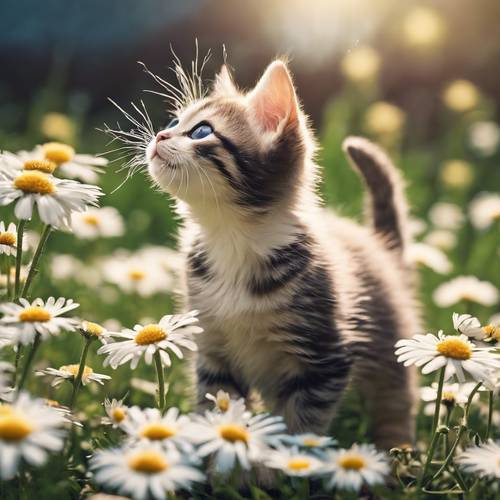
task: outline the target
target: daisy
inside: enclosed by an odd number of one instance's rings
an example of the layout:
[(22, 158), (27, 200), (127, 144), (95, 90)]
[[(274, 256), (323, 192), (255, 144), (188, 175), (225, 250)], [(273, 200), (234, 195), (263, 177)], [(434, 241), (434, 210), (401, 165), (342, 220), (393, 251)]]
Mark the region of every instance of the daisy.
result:
[(497, 221), (500, 220), (500, 194), (483, 192), (478, 195), (469, 205), (469, 211), (472, 224), (478, 229), (483, 230), (488, 228)]
[(441, 307), (447, 307), (463, 301), (475, 302), (485, 306), (493, 306), (499, 301), (499, 293), (497, 288), (491, 283), (487, 281), (482, 281), (474, 276), (459, 276), (449, 281), (442, 284), (436, 288), (433, 295), (433, 299), (436, 304)]
[(441, 250), (424, 243), (413, 243), (407, 248), (406, 257), (410, 263), (420, 266), (425, 266), (437, 273), (444, 274), (448, 274), (452, 269), (452, 264), (446, 255)]
[(34, 205), (37, 205), (39, 217), (43, 222), (56, 228), (70, 228), (71, 214), (75, 212), (80, 212), (86, 209), (88, 205), (97, 205), (98, 198), (103, 194), (99, 187), (80, 183), (75, 181), (58, 179), (49, 174), (44, 173), (37, 170), (25, 170), (8, 174), (5, 179), (0, 180), (0, 207), (16, 202), (14, 213), (18, 219), (27, 220), (32, 218)]
[(155, 443), (143, 443), (134, 447), (128, 447), (97, 451), (90, 460), (90, 466), (95, 482), (120, 494), (129, 496), (135, 500), (146, 500), (150, 498), (157, 500), (166, 500), (169, 494), (181, 489), (189, 490), (193, 482), (202, 482), (205, 478), (204, 474), (190, 465), (188, 461), (173, 447), (166, 449)]
[(423, 366), (422, 373), (427, 374), (445, 367), (445, 381), (455, 374), (459, 382), (465, 382), (464, 371), (469, 373), (476, 382), (484, 382), (488, 380), (491, 372), (500, 368), (500, 355), (491, 348), (479, 348), (464, 335), (445, 335), (439, 330), (438, 337), (432, 334), (416, 335), (410, 340), (403, 339), (397, 342), (395, 354), (400, 362), (407, 366), (414, 364), (419, 367)]
[(496, 152), (500, 143), (500, 128), (498, 124), (493, 121), (480, 121), (472, 124), (469, 129), (468, 136), (469, 141), (472, 147), (483, 156), (490, 156)]
[(324, 472), (333, 473), (327, 484), (329, 488), (333, 488), (344, 490), (359, 491), (364, 483), (370, 486), (384, 483), (385, 476), (389, 473), (390, 469), (388, 462), (384, 454), (376, 450), (373, 445), (365, 444), (354, 444), (350, 449), (332, 450), (325, 451), (325, 461)]
[(0, 361), (0, 401), (10, 401), (12, 398), (14, 389), (12, 386), (12, 374), (15, 370), (14, 366), (10, 363), (2, 361)]
[(280, 447), (279, 449), (268, 451), (264, 460), (265, 465), (271, 468), (280, 470), (289, 476), (300, 477), (306, 477), (320, 473), (324, 463), (316, 457), (299, 451), (297, 446), (290, 448)]
[(5, 480), (11, 479), (16, 475), (21, 459), (34, 466), (41, 466), (48, 459), (48, 452), (60, 451), (63, 447), (64, 441), (64, 432), (61, 428), (65, 423), (65, 419), (61, 413), (46, 405), (44, 401), (37, 399), (33, 399), (26, 393), (21, 393), (14, 404), (0, 404), (0, 479)]
[[(70, 365), (64, 365), (57, 369), (50, 367), (40, 371), (36, 372), (36, 376), (51, 376), (55, 377), (50, 386), (56, 387), (63, 383), (66, 380), (74, 381), (78, 373), (80, 365), (78, 364), (72, 364)], [(81, 382), (84, 386), (93, 381), (103, 385), (105, 380), (109, 380), (112, 378), (108, 375), (95, 373), (92, 368), (88, 366), (84, 366)]]
[(98, 340), (104, 345), (108, 343), (113, 341), (112, 336), (113, 334), (108, 331), (105, 327), (93, 322), (87, 321), (81, 321), (79, 328), (80, 333), (87, 339)]
[(464, 216), (460, 207), (455, 204), (444, 202), (437, 202), (429, 209), (429, 218), (433, 225), (438, 228), (452, 230), (458, 229), (464, 223)]
[(72, 229), (74, 234), (78, 237), (84, 239), (91, 239), (121, 236), (124, 234), (124, 225), (122, 217), (116, 208), (112, 207), (104, 207), (100, 208), (89, 208), (84, 212), (72, 214)]
[(205, 397), (208, 400), (214, 402), (214, 410), (219, 412), (224, 413), (228, 411), (230, 407), (236, 404), (242, 404), (244, 407), (244, 402), (243, 398), (237, 400), (231, 399), (230, 394), (222, 390), (218, 390), (215, 396), (209, 393), (206, 394)]
[(252, 417), (242, 405), (232, 405), (226, 413), (212, 412), (206, 412), (204, 416), (198, 415), (193, 416), (193, 436), (196, 442), (202, 445), (198, 448), (198, 455), (202, 458), (213, 454), (215, 470), (220, 473), (226, 473), (232, 470), (237, 461), (243, 469), (250, 469), (251, 462), (260, 458), (269, 441), (276, 433), (284, 431), (286, 427), (281, 418), (263, 413)]
[(500, 445), (490, 440), (489, 442), (480, 445), (467, 448), (466, 450), (455, 459), (456, 463), (460, 464), (465, 471), (474, 474), (479, 477), (484, 476), (500, 479)]
[(178, 409), (174, 407), (169, 408), (164, 415), (156, 408), (147, 408), (143, 410), (136, 406), (128, 409), (127, 420), (123, 423), (122, 428), (126, 433), (132, 443), (142, 441), (156, 442), (165, 445), (174, 445), (184, 452), (192, 452), (193, 448), (189, 441), (193, 439), (192, 425), (189, 417), (185, 415), (181, 415)]
[(290, 445), (311, 450), (319, 450), (330, 447), (334, 446), (336, 444), (336, 440), (331, 437), (327, 436), (320, 436), (313, 433), (302, 433), (304, 434), (290, 435), (285, 435), (280, 439), (284, 442)]
[(104, 277), (107, 281), (116, 285), (126, 293), (135, 293), (141, 296), (148, 297), (157, 293), (164, 293), (170, 291), (172, 286), (172, 277), (162, 267), (158, 266), (156, 262), (139, 255), (132, 256), (121, 253), (116, 254), (104, 260), (101, 266)]
[[(443, 385), (441, 403), (446, 407), (450, 409), (456, 406), (463, 406), (467, 401), (470, 394), (476, 385), (473, 381), (468, 383), (460, 384), (456, 383)], [(437, 398), (438, 388), (438, 383), (434, 382), (430, 387), (420, 387), (420, 395), (422, 400), (427, 403), (424, 408), (424, 413), (429, 416), (433, 414), (435, 407), (435, 402)]]
[(17, 254), (16, 253), (17, 235), (17, 231), (15, 223), (10, 223), (7, 229), (3, 221), (0, 221), (0, 255), (4, 254), (8, 256)]
[(110, 365), (114, 369), (123, 364), (131, 362), (131, 368), (135, 370), (143, 354), (146, 363), (151, 365), (154, 353), (159, 352), (163, 365), (170, 366), (171, 362), (169, 351), (173, 352), (178, 358), (183, 359), (183, 353), (179, 347), (183, 347), (195, 352), (197, 345), (191, 340), (193, 334), (201, 333), (203, 329), (195, 324), (198, 323), (197, 311), (192, 311), (186, 314), (172, 315), (165, 315), (157, 324), (135, 325), (134, 330), (125, 329), (113, 336), (127, 340), (106, 344), (98, 350), (98, 354), (108, 355), (104, 362), (104, 366)]
[(436, 229), (427, 234), (424, 239), (424, 242), (441, 250), (450, 250), (456, 247), (457, 241), (457, 237), (455, 233), (449, 230), (441, 229)]
[(109, 400), (107, 397), (104, 402), (104, 407), (108, 418), (104, 423), (110, 424), (114, 427), (120, 427), (127, 422), (128, 416), (129, 408), (123, 404), (123, 400), (119, 400), (115, 399)]
[(0, 333), (0, 338), (9, 338), (12, 343), (30, 344), (38, 332), (44, 339), (51, 335), (57, 335), (63, 330), (74, 331), (78, 321), (72, 318), (60, 317), (64, 314), (79, 307), (79, 303), (74, 303), (72, 299), (59, 298), (49, 297), (45, 303), (40, 297), (36, 299), (31, 303), (23, 297), (19, 299), (20, 304), (13, 303), (5, 303), (0, 305), (0, 310), (4, 315), (0, 320), (0, 325), (10, 327), (14, 332), (13, 336), (4, 336), (5, 331)]
[(487, 342), (496, 341), (500, 341), (500, 322), (494, 317), (491, 318), (489, 324), (482, 326), (477, 318), (467, 314), (460, 315), (456, 313), (453, 313), (453, 322), (455, 330), (458, 332), (473, 338), (477, 340), (481, 340)]

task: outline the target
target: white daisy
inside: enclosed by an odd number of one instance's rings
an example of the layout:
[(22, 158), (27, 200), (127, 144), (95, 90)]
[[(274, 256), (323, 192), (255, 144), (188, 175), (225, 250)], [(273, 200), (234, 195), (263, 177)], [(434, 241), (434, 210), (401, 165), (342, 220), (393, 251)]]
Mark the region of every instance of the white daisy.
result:
[[(66, 380), (74, 381), (77, 376), (80, 364), (72, 364), (70, 365), (64, 365), (57, 369), (50, 367), (36, 372), (36, 376), (50, 376), (55, 377), (50, 386), (56, 387), (63, 383)], [(92, 382), (96, 382), (103, 385), (105, 380), (111, 380), (110, 376), (103, 374), (95, 373), (92, 368), (88, 366), (84, 366), (81, 382), (84, 386)]]
[(437, 229), (428, 233), (424, 238), (424, 242), (430, 245), (445, 251), (450, 250), (456, 247), (457, 241), (457, 235), (453, 232), (449, 230), (441, 229)]
[(280, 470), (289, 476), (300, 477), (307, 477), (317, 475), (321, 470), (323, 466), (323, 462), (315, 456), (299, 451), (298, 447), (289, 448), (281, 447), (275, 450), (269, 450), (264, 459), (264, 464), (268, 467)]
[(128, 409), (127, 418), (121, 427), (128, 435), (132, 443), (142, 441), (157, 442), (163, 445), (174, 445), (184, 452), (192, 452), (193, 448), (190, 442), (193, 438), (192, 425), (190, 418), (185, 415), (180, 415), (178, 408), (170, 407), (164, 415), (156, 408), (150, 408), (142, 409), (136, 406)]
[(84, 320), (79, 324), (79, 330), (85, 338), (95, 340), (99, 340), (102, 344), (106, 344), (113, 341), (112, 337), (113, 333), (109, 332), (105, 327), (99, 324), (92, 322)]
[(468, 132), (468, 138), (471, 146), (483, 156), (489, 156), (495, 153), (500, 143), (500, 128), (498, 124), (492, 121), (479, 121), (481, 122), (476, 122), (471, 125)]
[(444, 252), (434, 247), (424, 243), (414, 243), (409, 245), (406, 251), (406, 257), (410, 263), (419, 266), (424, 266), (433, 270), (434, 272), (442, 274), (448, 274), (452, 269), (452, 264)]
[(455, 374), (459, 382), (465, 382), (464, 371), (469, 373), (476, 382), (484, 382), (488, 380), (491, 372), (500, 368), (500, 355), (491, 348), (481, 348), (470, 342), (466, 335), (444, 335), (441, 330), (436, 338), (434, 334), (416, 335), (410, 340), (403, 339), (397, 342), (395, 354), (398, 358), (398, 362), (402, 362), (406, 366), (414, 364), (419, 367), (423, 366), (422, 373), (427, 374), (445, 367), (445, 381)]
[(186, 314), (172, 315), (165, 315), (157, 324), (135, 325), (134, 330), (125, 329), (113, 336), (127, 340), (107, 344), (98, 349), (98, 354), (108, 355), (104, 362), (104, 366), (110, 365), (114, 369), (123, 364), (131, 362), (131, 368), (135, 370), (143, 354), (146, 363), (151, 364), (154, 354), (158, 351), (164, 365), (170, 366), (171, 362), (169, 351), (173, 352), (178, 358), (184, 358), (180, 347), (194, 351), (198, 348), (192, 340), (192, 335), (200, 333), (204, 330), (195, 324), (198, 323), (197, 311), (192, 311)]
[(14, 213), (18, 219), (28, 220), (32, 218), (34, 205), (37, 205), (39, 217), (43, 222), (56, 228), (70, 228), (71, 213), (84, 211), (89, 205), (97, 205), (98, 198), (103, 194), (99, 187), (80, 183), (76, 181), (58, 179), (49, 174), (44, 173), (37, 170), (25, 170), (10, 174), (0, 181), (0, 207), (16, 202)]
[(475, 302), (485, 306), (493, 306), (499, 301), (499, 293), (497, 288), (491, 283), (487, 281), (482, 281), (474, 276), (459, 276), (444, 283), (437, 287), (433, 294), (433, 299), (436, 304), (441, 307), (448, 307), (463, 301)]
[(500, 479), (500, 444), (490, 441), (477, 446), (469, 447), (455, 459), (455, 462), (459, 464), (465, 471), (473, 474), (477, 477), (488, 476), (488, 477)]
[(26, 393), (21, 393), (14, 404), (0, 404), (0, 479), (7, 480), (14, 477), (18, 469), (21, 458), (33, 466), (41, 466), (48, 459), (48, 452), (56, 452), (63, 448), (64, 431), (60, 428), (65, 424), (65, 420), (61, 413), (48, 406), (41, 400), (32, 398)]
[(32, 151), (21, 151), (16, 154), (8, 152), (4, 152), (0, 158), (0, 172), (10, 172), (22, 170), (36, 170), (48, 173), (52, 173), (56, 172), (64, 177), (72, 179), (78, 178), (85, 182), (95, 184), (98, 180), (98, 173), (102, 172), (101, 168), (109, 163), (106, 159), (89, 155), (76, 154), (74, 148), (65, 144), (54, 142), (50, 142), (43, 145), (38, 146)]
[(84, 239), (91, 239), (113, 237), (124, 235), (124, 223), (121, 215), (115, 207), (103, 207), (101, 208), (89, 208), (84, 212), (72, 214), (72, 229), (74, 234), (78, 237)]
[(179, 490), (189, 490), (193, 482), (202, 482), (205, 478), (204, 474), (190, 465), (188, 461), (173, 447), (166, 449), (155, 443), (143, 443), (137, 446), (97, 451), (90, 460), (90, 466), (95, 482), (106, 488), (123, 495), (129, 496), (135, 500), (146, 500), (152, 498), (156, 500), (166, 500), (169, 494)]
[(325, 461), (324, 471), (333, 474), (327, 482), (328, 487), (343, 490), (359, 491), (364, 483), (370, 486), (384, 483), (386, 477), (390, 470), (386, 456), (382, 453), (377, 451), (372, 445), (366, 444), (354, 444), (350, 449), (328, 450), (325, 452), (324, 463)]
[(23, 297), (19, 299), (20, 304), (13, 303), (8, 303), (0, 304), (0, 310), (4, 315), (0, 320), (0, 325), (10, 327), (14, 331), (14, 335), (9, 335), (2, 331), (0, 334), (0, 338), (9, 339), (11, 343), (15, 344), (19, 343), (28, 344), (32, 342), (37, 332), (45, 338), (51, 335), (57, 335), (63, 330), (74, 331), (78, 322), (76, 319), (64, 317), (62, 315), (80, 306), (71, 299), (49, 297), (45, 303), (40, 297), (36, 299), (31, 303)]
[(17, 231), (15, 223), (10, 223), (6, 230), (6, 227), (3, 221), (0, 221), (0, 255), (4, 254), (8, 256), (16, 254), (17, 236)]
[(13, 394), (14, 389), (12, 386), (12, 375), (15, 370), (14, 366), (10, 363), (2, 361), (0, 361), (0, 401), (11, 401)]
[(472, 224), (477, 228), (481, 230), (484, 230), (491, 226), (494, 222), (500, 220), (500, 194), (484, 192), (474, 198), (469, 206), (469, 212)]
[(206, 399), (212, 401), (214, 404), (214, 411), (216, 411), (224, 413), (228, 411), (231, 406), (236, 405), (241, 405), (245, 406), (243, 397), (237, 400), (231, 398), (229, 393), (219, 389), (215, 395), (208, 393), (205, 396)]
[(104, 423), (110, 424), (114, 427), (120, 427), (127, 422), (128, 416), (129, 408), (123, 404), (123, 400), (119, 400), (115, 399), (109, 400), (107, 397), (104, 402), (104, 407), (108, 418)]
[(193, 437), (197, 443), (201, 444), (197, 454), (202, 458), (210, 455), (214, 455), (214, 462), (215, 470), (220, 473), (228, 473), (233, 467), (237, 461), (243, 469), (250, 469), (252, 461), (256, 461), (262, 457), (263, 450), (267, 450), (267, 445), (269, 441), (276, 433), (284, 431), (286, 427), (281, 417), (273, 416), (263, 413), (252, 417), (242, 405), (233, 405), (224, 413), (207, 411), (204, 416), (198, 415), (193, 415)]
[(336, 440), (329, 436), (323, 436), (317, 435), (313, 433), (302, 433), (304, 434), (290, 435), (283, 435), (280, 440), (290, 445), (311, 450), (319, 450), (330, 447), (334, 446), (336, 444)]
[[(441, 402), (445, 407), (452, 408), (455, 406), (463, 406), (467, 401), (470, 394), (476, 385), (475, 381), (462, 384), (455, 383), (449, 384), (444, 384), (442, 392)], [(435, 408), (435, 402), (437, 398), (438, 388), (438, 383), (434, 382), (430, 387), (420, 387), (420, 395), (422, 400), (427, 403), (424, 407), (424, 414), (432, 416)]]
[(453, 313), (452, 317), (454, 329), (459, 333), (460, 333), (477, 340), (483, 340), (485, 336), (485, 332), (483, 329), (479, 320), (471, 315), (467, 314), (463, 314)]
[(171, 290), (173, 281), (172, 276), (154, 262), (139, 255), (128, 255), (121, 252), (118, 252), (110, 257), (102, 261), (101, 266), (104, 277), (107, 281), (116, 285), (126, 293), (136, 293), (139, 295), (147, 297), (157, 293), (165, 293)]
[[(2, 270), (0, 268), (0, 293), (3, 294), (5, 293), (10, 282), (11, 287), (15, 283), (16, 267), (14, 266), (10, 266), (9, 271), (9, 275), (6, 273), (1, 273)], [(25, 282), (27, 278), (28, 272), (27, 266), (22, 265), (20, 269), (20, 280), (21, 286)]]
[(429, 218), (433, 225), (438, 228), (452, 230), (458, 229), (464, 223), (464, 215), (460, 207), (455, 204), (444, 202), (437, 202), (429, 209)]

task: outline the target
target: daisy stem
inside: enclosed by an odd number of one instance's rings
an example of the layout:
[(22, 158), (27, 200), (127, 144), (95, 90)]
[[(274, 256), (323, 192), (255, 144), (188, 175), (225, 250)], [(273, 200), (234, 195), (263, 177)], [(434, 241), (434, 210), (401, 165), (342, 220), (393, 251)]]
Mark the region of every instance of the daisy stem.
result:
[(40, 344), (41, 336), (39, 333), (36, 333), (31, 349), (27, 357), (23, 370), (18, 386), (17, 390), (19, 394), (24, 387), (28, 374), (31, 365)]
[(79, 368), (76, 376), (73, 382), (73, 389), (70, 401), (69, 408), (70, 410), (73, 409), (79, 389), (81, 385), (82, 377), (84, 372), (86, 359), (87, 357), (89, 348), (92, 341), (92, 338), (86, 340), (80, 357)]
[(5, 264), (6, 282), (7, 298), (11, 299), (12, 295), (12, 285), (11, 281), (10, 264), (10, 257), (8, 254), (5, 258)]
[(22, 249), (24, 229), (27, 220), (20, 219), (17, 232), (17, 239), (16, 260), (15, 283), (15, 296), (16, 300), (19, 296), (20, 288), (20, 275), (22, 256)]
[(488, 417), (486, 433), (484, 441), (488, 441), (490, 436), (492, 424), (493, 411), (494, 407), (494, 393), (493, 391), (489, 391), (488, 396)]
[(423, 471), (421, 476), (418, 482), (418, 490), (420, 490), (427, 475), (435, 450), (438, 440), (439, 435), (436, 431), (438, 426), (440, 413), (441, 404), (443, 388), (445, 372), (445, 367), (442, 367), (440, 372), (437, 392), (435, 408), (432, 427), (432, 438)]
[(165, 392), (164, 375), (163, 368), (159, 351), (157, 350), (154, 355), (154, 358), (157, 375), (158, 387), (158, 407), (161, 412), (163, 412), (165, 404)]
[(44, 247), (49, 236), (51, 231), (51, 225), (46, 225), (43, 230), (41, 237), (35, 252), (33, 258), (28, 274), (26, 281), (22, 290), (21, 297), (27, 297), (29, 289), (37, 271), (38, 262), (43, 252)]

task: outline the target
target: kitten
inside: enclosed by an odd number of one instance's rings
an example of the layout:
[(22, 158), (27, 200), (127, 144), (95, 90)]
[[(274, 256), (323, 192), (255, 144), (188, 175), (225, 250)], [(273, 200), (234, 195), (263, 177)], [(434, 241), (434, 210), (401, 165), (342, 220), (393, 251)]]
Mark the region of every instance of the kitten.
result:
[(301, 110), (287, 65), (279, 59), (270, 64), (256, 86), (248, 93), (238, 90), (226, 66), (218, 73), (211, 92), (180, 107), (174, 120), (149, 143), (146, 154), (150, 175), (159, 187), (177, 199), (177, 209), (185, 224), (181, 232), (181, 248), (187, 259), (186, 279), (188, 307), (198, 310), (205, 333), (198, 338), (197, 378), (200, 407), (205, 404), (205, 393), (223, 389), (238, 397), (247, 397), (251, 389), (257, 389), (269, 410), (284, 416), (290, 432), (326, 432), (345, 388), (352, 379), (369, 403), (373, 418), (373, 438), (378, 446), (389, 447), (413, 441), (413, 373), (396, 362), (393, 346), (398, 339), (411, 336), (418, 330), (419, 318), (414, 306), (412, 273), (405, 263), (406, 203), (398, 171), (378, 148), (363, 138), (348, 138), (343, 146), (352, 164), (367, 185), (371, 218), (369, 228), (336, 216), (322, 208), (316, 189), (318, 167), (314, 163), (315, 144), (305, 115)]

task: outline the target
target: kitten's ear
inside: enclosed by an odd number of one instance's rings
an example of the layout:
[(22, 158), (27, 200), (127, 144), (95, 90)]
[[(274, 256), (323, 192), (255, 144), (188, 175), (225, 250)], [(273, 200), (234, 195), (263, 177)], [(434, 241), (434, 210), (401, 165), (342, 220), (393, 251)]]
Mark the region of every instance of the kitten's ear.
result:
[(298, 119), (298, 112), (299, 108), (291, 76), (284, 61), (276, 60), (269, 65), (261, 78), (255, 87), (248, 95), (249, 105), (257, 121), (263, 132), (274, 133), (281, 133), (285, 126), (291, 123), (296, 123)]
[(233, 95), (238, 93), (237, 89), (233, 81), (231, 74), (227, 65), (223, 64), (218, 74), (216, 75), (213, 87), (213, 94), (229, 95)]

